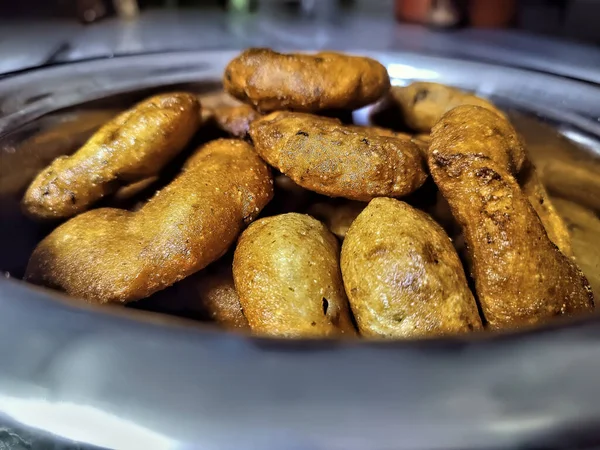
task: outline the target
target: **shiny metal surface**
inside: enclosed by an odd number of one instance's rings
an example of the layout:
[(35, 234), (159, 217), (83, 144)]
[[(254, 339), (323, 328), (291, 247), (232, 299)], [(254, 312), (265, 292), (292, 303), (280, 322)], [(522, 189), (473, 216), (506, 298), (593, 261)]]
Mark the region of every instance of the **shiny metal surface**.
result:
[[(438, 340), (395, 342), (344, 342), (264, 340), (226, 333), (199, 323), (124, 308), (87, 306), (48, 290), (34, 287), (12, 278), (0, 280), (0, 418), (47, 431), (66, 438), (110, 448), (179, 449), (436, 449), (555, 448), (600, 445), (600, 393), (596, 384), (600, 373), (600, 320), (595, 316), (521, 333)], [(232, 52), (184, 52), (94, 61), (50, 68), (0, 80), (0, 174), (5, 177), (11, 174), (1, 167), (19, 160), (20, 142), (58, 117), (74, 113), (76, 105), (141, 89), (192, 83), (214, 87)], [(369, 53), (386, 64), (396, 84), (418, 79), (441, 81), (478, 91), (510, 107), (540, 114), (558, 123), (562, 132), (581, 137), (588, 145), (576, 155), (583, 161), (597, 162), (600, 108), (600, 88), (594, 85), (523, 70), (407, 53)], [(18, 188), (0, 184), (0, 209), (5, 233), (13, 217), (7, 212), (18, 198)], [(5, 252), (0, 259), (3, 265), (16, 259)]]

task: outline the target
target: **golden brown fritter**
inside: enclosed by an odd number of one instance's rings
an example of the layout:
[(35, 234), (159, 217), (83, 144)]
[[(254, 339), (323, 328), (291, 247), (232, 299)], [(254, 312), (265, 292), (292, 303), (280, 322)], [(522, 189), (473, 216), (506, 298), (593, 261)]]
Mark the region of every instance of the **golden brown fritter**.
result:
[(242, 233), (234, 254), (233, 273), (235, 284), (246, 317), (254, 333), (276, 336), (299, 337), (336, 336), (342, 334), (353, 335), (355, 331), (352, 326), (339, 266), (339, 246), (336, 239), (323, 224), (309, 216), (295, 213), (289, 213), (258, 220)]
[(538, 176), (536, 169), (528, 160), (518, 176), (518, 180), (522, 190), (535, 210), (543, 225), (547, 233), (550, 240), (560, 249), (562, 253), (573, 258), (573, 252), (570, 235), (567, 226), (556, 210), (547, 192)]
[(349, 199), (366, 201), (379, 196), (400, 197), (411, 193), (420, 187), (427, 178), (423, 159), (416, 145), (409, 140), (381, 135), (379, 131), (364, 127), (342, 125), (338, 120), (300, 113), (286, 112), (276, 112), (253, 122), (250, 128), (250, 135), (260, 156), (299, 185), (315, 192), (333, 197), (344, 197)]
[[(499, 118), (487, 110), (482, 111), (481, 107), (474, 108), (465, 106), (456, 108), (444, 116), (443, 125), (437, 127), (439, 137), (443, 135), (445, 144), (452, 153), (463, 153), (467, 152), (493, 159), (512, 174), (518, 173), (521, 169), (526, 160), (526, 152), (524, 144), (508, 120)], [(430, 151), (431, 153), (434, 136), (432, 132), (432, 142), (430, 142)], [(470, 140), (465, 141), (465, 136), (469, 136)], [(441, 127), (445, 127), (442, 132)]]
[(240, 138), (245, 138), (248, 134), (249, 127), (252, 122), (261, 116), (258, 112), (248, 105), (227, 106), (223, 105), (213, 109), (214, 119), (218, 127), (233, 137)]
[(481, 98), (452, 87), (441, 84), (429, 82), (415, 82), (405, 87), (393, 87), (390, 92), (393, 100), (400, 108), (402, 117), (410, 128), (418, 132), (429, 132), (444, 113), (460, 105), (474, 105), (486, 108), (496, 113), (500, 118), (505, 118), (504, 114), (490, 102)]
[(564, 219), (571, 234), (571, 240), (576, 262), (589, 280), (593, 292), (600, 292), (600, 218), (593, 212), (586, 208), (575, 202), (559, 198), (554, 198), (553, 203), (560, 216)]
[(342, 245), (341, 266), (345, 288), (361, 334), (365, 336), (393, 338), (433, 336), (466, 332), (482, 328), (477, 306), (469, 287), (460, 261), (449, 238), (440, 226), (427, 215), (403, 202), (387, 198), (379, 198), (371, 201), (352, 224)]
[(433, 128), (430, 148), (429, 165), (433, 178), (450, 205), (453, 214), (462, 228), (473, 265), (473, 276), (479, 301), (486, 320), (491, 328), (517, 327), (542, 322), (559, 315), (570, 315), (593, 310), (593, 297), (587, 280), (571, 259), (562, 254), (550, 240), (540, 220), (513, 175), (516, 171), (515, 155), (520, 155), (522, 151), (514, 147), (520, 146), (509, 123), (488, 110), (477, 106), (460, 106), (447, 113)]
[(187, 300), (191, 303), (200, 303), (202, 308), (213, 321), (228, 329), (236, 329), (240, 330), (249, 329), (248, 323), (243, 313), (239, 298), (234, 285), (232, 272), (231, 259), (222, 263), (221, 260), (199, 273), (183, 281), (182, 284), (188, 282), (191, 288), (189, 293), (195, 293), (196, 297)]
[(40, 219), (50, 219), (67, 218), (87, 210), (91, 205), (106, 195), (116, 191), (120, 186), (149, 177), (154, 175), (187, 144), (199, 125), (199, 104), (195, 96), (185, 93), (169, 93), (152, 97), (116, 117), (101, 128), (74, 155), (58, 157), (45, 169), (40, 172), (29, 187), (23, 199), (23, 209), (29, 216)]
[(366, 203), (346, 200), (341, 200), (337, 201), (325, 201), (312, 204), (307, 212), (311, 215), (324, 223), (334, 235), (343, 240), (351, 224), (362, 211), (366, 207)]
[(331, 52), (323, 52), (311, 55), (307, 54), (280, 54), (269, 49), (253, 48), (243, 52), (229, 63), (225, 70), (223, 82), (226, 91), (238, 99), (255, 107), (264, 113), (279, 110), (291, 110), (309, 112), (337, 109), (356, 109), (376, 101), (390, 89), (390, 83), (386, 68), (376, 61), (369, 58), (352, 56)]
[(234, 241), (245, 224), (253, 220), (272, 197), (272, 180), (268, 168), (257, 156), (250, 145), (242, 141), (221, 139), (208, 144), (195, 153), (187, 162), (181, 175), (159, 192), (137, 212), (107, 208), (96, 209), (75, 217), (57, 228), (39, 244), (31, 256), (25, 278), (35, 283), (60, 289), (75, 297), (79, 297), (91, 302), (127, 302), (143, 298), (176, 282), (201, 269), (221, 256)]

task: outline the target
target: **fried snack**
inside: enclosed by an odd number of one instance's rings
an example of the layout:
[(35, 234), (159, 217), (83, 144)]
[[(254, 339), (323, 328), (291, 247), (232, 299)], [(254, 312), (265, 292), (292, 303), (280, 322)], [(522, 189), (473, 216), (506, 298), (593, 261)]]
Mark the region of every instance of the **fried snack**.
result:
[(323, 224), (309, 216), (295, 213), (290, 213), (258, 220), (242, 233), (234, 254), (233, 273), (236, 288), (247, 320), (255, 333), (274, 336), (303, 337), (336, 336), (342, 334), (351, 335), (355, 333), (352, 324), (339, 266), (339, 246), (336, 239)]
[(516, 147), (519, 143), (510, 124), (487, 109), (475, 106), (460, 106), (445, 114), (433, 129), (429, 160), (429, 166), (434, 180), (450, 205), (454, 216), (462, 228), (473, 265), (472, 273), (479, 301), (485, 318), (492, 329), (523, 326), (543, 322), (557, 315), (572, 315), (593, 310), (594, 304), (590, 287), (585, 277), (570, 258), (561, 253), (550, 240), (538, 216), (514, 177), (518, 165), (514, 158), (522, 153)]
[(550, 240), (560, 249), (562, 253), (573, 258), (573, 250), (570, 235), (567, 226), (556, 210), (545, 188), (539, 178), (535, 167), (528, 160), (518, 176), (518, 180), (522, 190), (535, 210), (543, 225), (547, 233)]
[(410, 128), (418, 132), (429, 132), (444, 113), (459, 105), (474, 105), (486, 108), (492, 111), (502, 118), (505, 118), (504, 114), (490, 102), (479, 97), (445, 85), (431, 82), (415, 82), (405, 87), (393, 87), (390, 92), (393, 100), (400, 108), (404, 120)]
[(587, 163), (584, 167), (580, 162), (572, 161), (558, 161), (548, 161), (545, 165), (542, 177), (549, 192), (557, 196), (572, 199), (585, 206), (599, 213), (600, 213), (600, 196), (596, 193), (600, 192), (600, 167), (596, 164), (591, 164)]
[(429, 133), (419, 133), (413, 136), (412, 137), (412, 141), (418, 146), (422, 153), (425, 158), (427, 158), (428, 150), (431, 141), (431, 137)]
[(560, 216), (564, 219), (571, 234), (573, 251), (577, 263), (589, 280), (593, 292), (600, 292), (600, 218), (588, 209), (575, 202), (559, 198), (554, 198), (553, 203)]
[(117, 190), (110, 199), (110, 207), (121, 207), (116, 205), (126, 204), (128, 202), (136, 198), (145, 193), (154, 186), (156, 186), (159, 179), (159, 176), (151, 176), (122, 187)]
[(63, 290), (72, 296), (98, 303), (134, 301), (143, 298), (172, 284), (201, 269), (224, 254), (228, 247), (234, 242), (244, 225), (254, 219), (272, 196), (272, 180), (268, 168), (257, 156), (250, 145), (242, 141), (221, 139), (208, 144), (195, 153), (187, 162), (181, 175), (158, 193), (137, 212), (108, 208), (96, 209), (75, 217), (57, 228), (37, 246), (30, 259), (26, 275), (29, 281)]
[(248, 134), (249, 127), (252, 122), (261, 116), (259, 113), (250, 106), (246, 105), (229, 106), (223, 105), (213, 109), (214, 119), (218, 127), (233, 137), (240, 138), (245, 138)]
[(243, 102), (252, 105), (262, 112), (269, 112), (279, 110), (291, 110), (307, 112), (342, 109), (356, 109), (374, 102), (383, 96), (390, 89), (390, 83), (386, 68), (373, 59), (330, 52), (323, 52), (312, 55), (306, 54), (280, 54), (269, 49), (253, 48), (243, 52), (229, 63), (225, 70), (223, 82), (226, 91)]
[(221, 327), (230, 330), (250, 330), (244, 315), (234, 286), (231, 266), (232, 262), (229, 253), (204, 269), (167, 288), (132, 304), (134, 308), (198, 320), (214, 322)]
[(379, 196), (403, 197), (419, 188), (427, 178), (423, 160), (416, 145), (409, 140), (381, 135), (379, 131), (364, 127), (342, 125), (338, 120), (300, 113), (286, 112), (276, 112), (253, 122), (250, 127), (250, 135), (260, 156), (299, 185), (309, 190), (333, 197), (344, 197), (348, 199), (366, 201)]
[(352, 223), (365, 207), (367, 203), (344, 200), (339, 201), (327, 201), (315, 203), (306, 212), (324, 223), (332, 233), (342, 240), (344, 239), (348, 230)]
[(468, 286), (462, 265), (450, 240), (441, 227), (426, 214), (396, 199), (379, 198), (371, 201), (350, 227), (342, 246), (341, 267), (345, 289), (361, 335), (370, 337), (403, 338), (444, 335), (479, 330), (482, 326), (476, 303)]
[(210, 266), (202, 272), (194, 276), (193, 282), (198, 301), (202, 304), (202, 307), (213, 321), (228, 329), (250, 329), (247, 320), (243, 313), (240, 301), (234, 284), (231, 264), (217, 264), (217, 267)]
[(75, 154), (57, 158), (45, 169), (40, 172), (29, 187), (23, 199), (23, 209), (30, 216), (39, 219), (51, 219), (68, 218), (84, 211), (101, 198), (117, 190), (120, 186), (153, 176), (186, 145), (199, 126), (199, 104), (195, 96), (185, 93), (170, 93), (152, 97), (119, 115), (101, 128)]

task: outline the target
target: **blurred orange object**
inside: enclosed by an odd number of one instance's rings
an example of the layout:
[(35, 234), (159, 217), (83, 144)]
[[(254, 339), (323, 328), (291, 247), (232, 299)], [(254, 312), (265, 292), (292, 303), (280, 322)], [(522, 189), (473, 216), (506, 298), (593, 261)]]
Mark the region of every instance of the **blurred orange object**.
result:
[(395, 5), (395, 13), (398, 21), (402, 21), (418, 23), (428, 23), (432, 4), (432, 0), (396, 0)]
[(444, 28), (455, 27), (460, 21), (460, 12), (456, 5), (454, 0), (396, 0), (395, 6), (396, 8), (396, 20), (416, 23), (425, 24), (435, 27)]
[(475, 27), (503, 28), (510, 25), (515, 15), (516, 9), (516, 0), (469, 0), (469, 14), (470, 24)]

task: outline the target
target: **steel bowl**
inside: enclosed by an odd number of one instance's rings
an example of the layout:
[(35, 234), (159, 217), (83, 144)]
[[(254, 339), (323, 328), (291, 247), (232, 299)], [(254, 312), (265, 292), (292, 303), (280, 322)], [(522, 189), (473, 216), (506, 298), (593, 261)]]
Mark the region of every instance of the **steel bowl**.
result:
[[(96, 307), (20, 281), (29, 253), (49, 229), (26, 220), (19, 211), (19, 199), (34, 174), (56, 156), (74, 151), (97, 127), (115, 113), (152, 92), (182, 87), (200, 93), (219, 89), (222, 70), (235, 53), (202, 51), (138, 55), (60, 65), (12, 75), (0, 80), (0, 270), (7, 274), (0, 281), (0, 417), (2, 421), (47, 432), (56, 436), (108, 448), (181, 449), (428, 449), (583, 448), (600, 444), (600, 321), (597, 315), (557, 321), (547, 326), (511, 333), (484, 333), (466, 337), (386, 342), (261, 339), (223, 331), (204, 323), (122, 307)], [(573, 233), (576, 256), (596, 290), (600, 291), (600, 86), (555, 75), (492, 64), (408, 53), (353, 52), (373, 56), (386, 65), (395, 85), (415, 80), (432, 80), (455, 85), (488, 97), (507, 110), (527, 142), (533, 159)]]

